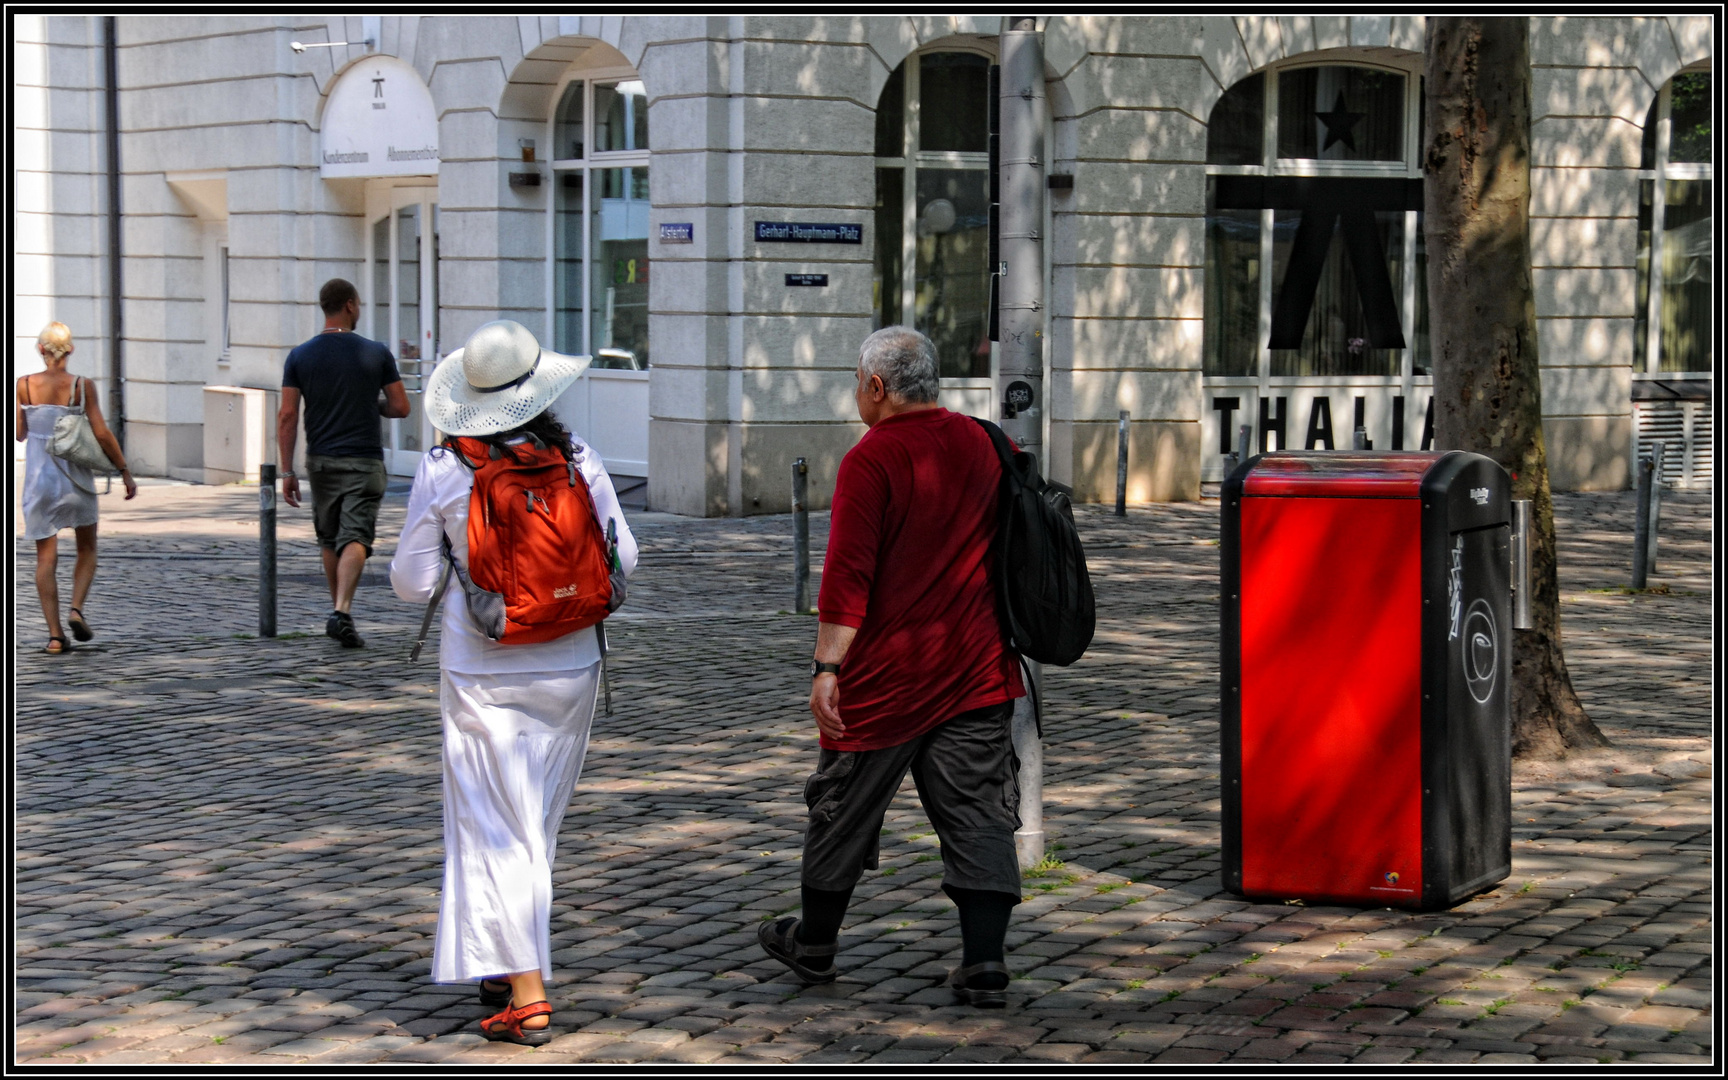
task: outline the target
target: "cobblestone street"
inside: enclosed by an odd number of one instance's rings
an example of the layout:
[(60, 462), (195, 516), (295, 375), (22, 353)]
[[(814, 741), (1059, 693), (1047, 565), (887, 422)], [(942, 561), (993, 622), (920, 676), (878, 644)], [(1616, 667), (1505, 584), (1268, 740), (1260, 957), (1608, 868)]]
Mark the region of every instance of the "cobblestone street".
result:
[[(865, 875), (841, 939), (839, 981), (807, 989), (757, 948), (756, 924), (797, 906), (803, 780), (815, 762), (815, 728), (804, 706), (815, 619), (791, 614), (790, 518), (699, 519), (633, 514), (643, 559), (626, 608), (610, 623), (612, 716), (602, 718), (563, 831), (554, 878), (554, 1041), (539, 1050), (483, 1041), (474, 989), (428, 980), (442, 860), (436, 637), (418, 665), (406, 660), (422, 611), (395, 600), (385, 579), (406, 499), (389, 497), (355, 612), (367, 649), (347, 652), (322, 634), (328, 602), (307, 511), (282, 507), (279, 638), (256, 637), (257, 489), (146, 481), (134, 502), (102, 496), (101, 568), (85, 612), (98, 636), (68, 656), (49, 656), (33, 583), (34, 545), (15, 541), (15, 1059), (99, 1063), (623, 1062), (1706, 1063), (1713, 1061), (1711, 507), (1707, 494), (1666, 493), (1657, 592), (1630, 595), (1631, 493), (1557, 496), (1567, 660), (1586, 709), (1616, 745), (1610, 752), (1514, 769), (1513, 874), (1490, 892), (1441, 913), (1246, 902), (1220, 889), (1217, 735), (1218, 501), (1079, 512), (1100, 606), (1094, 649), (1073, 668), (1048, 672), (1046, 814), (1051, 859), (1029, 876), (1009, 933), (1010, 1007), (996, 1012), (955, 1005), (941, 981), (960, 958), (960, 936), (932, 834), (908, 781), (884, 828), (881, 871)], [(72, 537), (61, 538), (61, 600), (70, 594)], [(814, 515), (812, 546), (819, 564), (828, 523)]]

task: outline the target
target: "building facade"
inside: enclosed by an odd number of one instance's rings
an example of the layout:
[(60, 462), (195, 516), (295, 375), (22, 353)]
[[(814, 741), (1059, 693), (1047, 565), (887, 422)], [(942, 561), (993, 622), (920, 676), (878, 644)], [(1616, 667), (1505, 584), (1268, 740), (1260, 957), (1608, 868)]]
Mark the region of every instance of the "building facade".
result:
[[(395, 350), (417, 408), (385, 426), (391, 471), (407, 475), (435, 435), (417, 409), (420, 380), (483, 321), (516, 318), (548, 347), (597, 359), (559, 408), (621, 475), (645, 478), (651, 507), (695, 516), (785, 512), (793, 459), (810, 462), (812, 504), (824, 506), (840, 458), (862, 432), (850, 399), (859, 341), (875, 327), (901, 321), (925, 329), (940, 347), (944, 404), (985, 416), (995, 411), (990, 323), (988, 88), (1003, 22), (997, 18), (805, 17), (117, 17), (99, 17), (15, 18), (15, 362), (31, 371), (35, 331), (51, 318), (70, 324), (80, 344), (73, 364), (124, 403), (126, 450), (140, 472), (202, 480), (244, 479), (273, 456), (273, 401), (286, 351), (320, 327), (317, 287), (332, 275), (355, 281), (365, 302), (361, 330)], [(1130, 499), (1195, 499), (1247, 424), (1259, 448), (1348, 447), (1358, 426), (1375, 447), (1423, 447), (1429, 394), (1421, 182), (1421, 17), (1176, 17), (1041, 18), (1047, 101), (1045, 472), (1092, 500), (1114, 496), (1118, 410), (1131, 414)], [(1549, 460), (1556, 489), (1620, 489), (1645, 442), (1665, 438), (1669, 480), (1708, 485), (1713, 355), (1711, 18), (1533, 18), (1532, 243)], [(118, 173), (120, 229), (111, 229), (109, 173)]]

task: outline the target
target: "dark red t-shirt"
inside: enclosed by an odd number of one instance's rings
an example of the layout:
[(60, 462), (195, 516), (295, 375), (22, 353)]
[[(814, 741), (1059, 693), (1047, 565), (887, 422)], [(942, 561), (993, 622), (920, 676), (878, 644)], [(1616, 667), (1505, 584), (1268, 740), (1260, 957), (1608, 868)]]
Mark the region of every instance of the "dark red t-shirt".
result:
[(1016, 661), (1005, 642), (996, 610), (991, 545), (996, 529), (1001, 463), (986, 432), (971, 418), (937, 408), (895, 415), (879, 421), (842, 460), (838, 473), (819, 599), (820, 621), (859, 628), (839, 673), (839, 709), (847, 731), (841, 740), (820, 739), (822, 747), (844, 751), (880, 749), (905, 743), (960, 713), (1024, 695)]

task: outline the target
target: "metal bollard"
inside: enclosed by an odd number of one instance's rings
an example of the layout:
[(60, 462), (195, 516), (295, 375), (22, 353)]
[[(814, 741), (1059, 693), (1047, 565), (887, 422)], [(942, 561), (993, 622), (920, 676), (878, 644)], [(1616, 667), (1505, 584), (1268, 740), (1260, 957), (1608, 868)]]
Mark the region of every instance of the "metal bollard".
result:
[(1662, 477), (1666, 446), (1664, 441), (1655, 441), (1652, 447), (1652, 463), (1649, 496), (1650, 505), (1647, 517), (1646, 575), (1657, 574), (1657, 557), (1663, 484)]
[(259, 636), (265, 638), (274, 638), (277, 634), (277, 590), (276, 493), (277, 467), (273, 464), (261, 464), (260, 469), (259, 496), (260, 517), (259, 620)]
[(1224, 455), (1226, 460), (1225, 474), (1227, 478), (1246, 459), (1248, 451), (1248, 441), (1250, 437), (1250, 428), (1245, 425), (1240, 427), (1237, 448)]
[(1512, 519), (1511, 554), (1512, 614), (1513, 629), (1533, 629), (1530, 595), (1530, 537), (1531, 501), (1515, 499), (1511, 501)]
[(1640, 456), (1637, 462), (1633, 559), (1631, 588), (1638, 590), (1646, 588), (1649, 568), (1649, 557), (1648, 546), (1650, 498), (1653, 475), (1653, 462), (1651, 458)]
[(792, 463), (792, 500), (794, 531), (794, 613), (802, 615), (809, 610), (808, 594), (809, 588), (809, 526), (807, 500), (807, 483), (808, 471), (806, 459), (800, 456)]
[(1365, 451), (1367, 448), (1367, 437), (1365, 428), (1361, 427), (1354, 428), (1352, 449), (1355, 451)]
[(1118, 460), (1115, 515), (1119, 517), (1126, 517), (1126, 493), (1127, 481), (1130, 414), (1128, 410), (1119, 410), (1118, 429)]

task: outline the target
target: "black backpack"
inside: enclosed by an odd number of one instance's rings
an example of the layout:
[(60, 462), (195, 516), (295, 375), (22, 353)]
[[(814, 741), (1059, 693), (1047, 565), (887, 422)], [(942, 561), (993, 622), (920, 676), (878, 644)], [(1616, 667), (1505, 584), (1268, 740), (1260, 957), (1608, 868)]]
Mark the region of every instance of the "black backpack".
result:
[(988, 434), (1002, 463), (998, 530), (994, 546), (999, 609), (1012, 647), (1026, 658), (1040, 663), (1066, 667), (1081, 657), (1090, 643), (1095, 629), (1095, 599), (1071, 508), (1071, 490), (1040, 477), (1034, 455), (1016, 449), (997, 425), (975, 417)]

